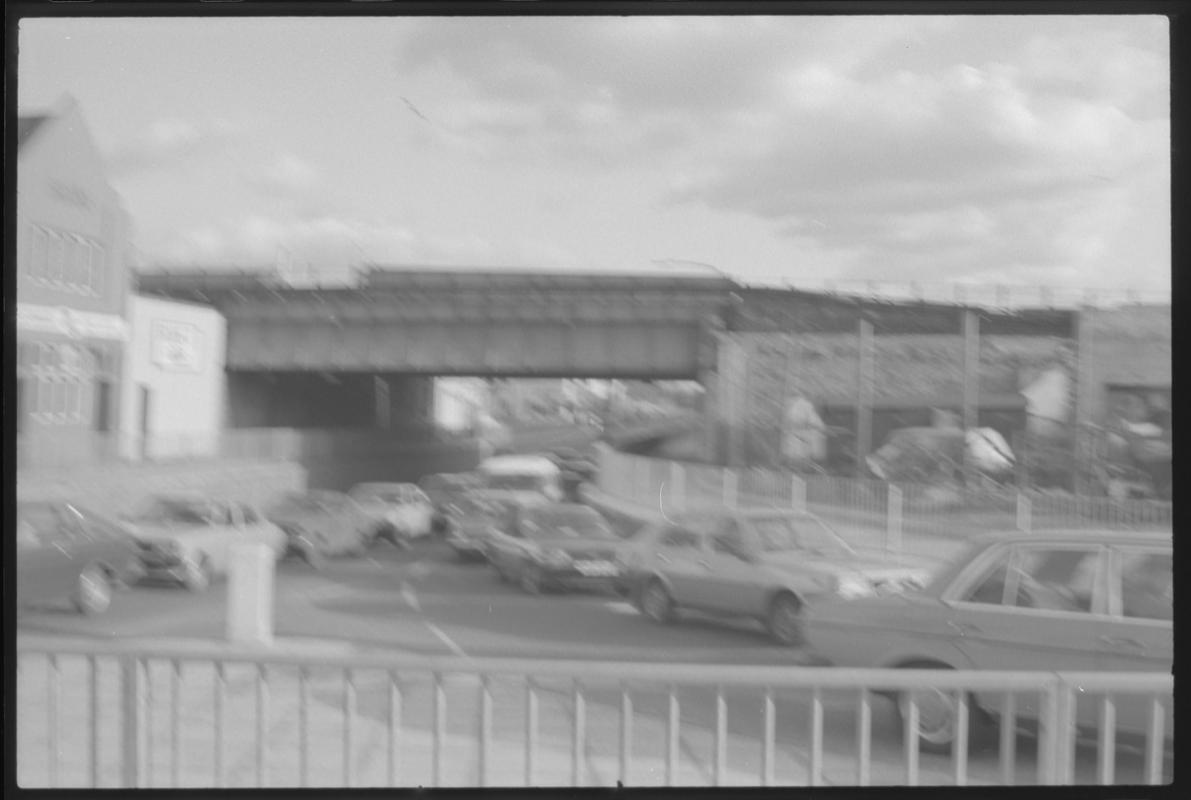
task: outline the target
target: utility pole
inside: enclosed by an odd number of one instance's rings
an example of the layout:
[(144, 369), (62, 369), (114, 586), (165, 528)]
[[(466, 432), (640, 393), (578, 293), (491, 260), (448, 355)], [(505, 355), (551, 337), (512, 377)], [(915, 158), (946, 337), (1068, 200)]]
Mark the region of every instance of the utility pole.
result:
[(858, 479), (864, 477), (867, 457), (871, 448), (872, 428), (872, 416), (874, 392), (874, 334), (872, 322), (862, 314), (858, 328), (858, 339), (857, 384), (858, 390), (855, 451), (856, 455), (855, 474)]
[[(978, 426), (979, 391), (980, 375), (980, 349), (979, 318), (973, 309), (964, 309), (962, 321), (964, 347), (963, 368), (963, 392), (962, 425), (966, 437), (966, 432)], [(963, 475), (966, 487), (974, 486), (974, 471), (965, 441), (963, 451)]]

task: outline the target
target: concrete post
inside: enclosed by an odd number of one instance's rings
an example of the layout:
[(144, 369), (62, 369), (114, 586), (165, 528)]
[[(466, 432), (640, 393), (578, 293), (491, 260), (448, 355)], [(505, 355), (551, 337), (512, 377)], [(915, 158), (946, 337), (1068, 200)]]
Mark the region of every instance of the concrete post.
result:
[(260, 543), (234, 544), (229, 553), (228, 597), (226, 630), (228, 640), (235, 643), (269, 645), (273, 640), (273, 613), (275, 553), (269, 546)]

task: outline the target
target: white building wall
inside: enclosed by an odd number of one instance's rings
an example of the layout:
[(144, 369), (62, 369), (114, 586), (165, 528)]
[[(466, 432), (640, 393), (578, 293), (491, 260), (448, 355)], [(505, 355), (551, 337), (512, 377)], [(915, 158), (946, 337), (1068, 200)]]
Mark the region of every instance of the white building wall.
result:
[(134, 447), (149, 447), (153, 456), (214, 454), (218, 445), (218, 434), (224, 424), (226, 321), (216, 310), (203, 306), (134, 295), (130, 297), (129, 316), (132, 337), (127, 351), (124, 396), (121, 412), (122, 429), (134, 435), (127, 437)]

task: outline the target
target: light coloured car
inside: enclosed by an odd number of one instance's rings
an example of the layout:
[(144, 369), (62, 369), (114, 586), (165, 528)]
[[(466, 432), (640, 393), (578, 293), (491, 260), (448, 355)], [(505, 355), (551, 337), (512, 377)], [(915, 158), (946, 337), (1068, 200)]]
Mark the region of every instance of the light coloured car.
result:
[(89, 615), (101, 614), (110, 607), (114, 590), (135, 582), (142, 574), (138, 547), (125, 528), (115, 521), (70, 502), (18, 502), (16, 536), (16, 593), (18, 604), (36, 604), (68, 598), (79, 612)]
[(561, 469), (549, 456), (535, 455), (507, 455), (491, 457), (482, 461), (477, 470), (482, 477), (485, 490), (488, 495), (501, 498), (520, 505), (537, 505), (561, 501), (563, 494), (561, 483)]
[(778, 643), (795, 646), (802, 643), (802, 612), (810, 599), (823, 595), (858, 596), (901, 591), (924, 583), (929, 571), (918, 563), (860, 555), (826, 524), (811, 514), (775, 509), (731, 510), (711, 507), (702, 513), (683, 515), (672, 521), (650, 524), (619, 550), (624, 591), (643, 614), (659, 622), (670, 622), (680, 609), (759, 620)]
[(153, 498), (141, 511), (128, 518), (127, 527), (140, 546), (142, 563), (148, 578), (174, 580), (193, 591), (205, 591), (215, 579), (229, 572), (232, 547), (238, 544), (263, 544), (279, 559), (287, 552), (288, 540), (281, 528), (268, 520), (249, 504), (194, 495), (171, 495)]
[(326, 490), (287, 493), (265, 511), (267, 518), (281, 528), (287, 535), (289, 552), (302, 558), (315, 567), (321, 567), (326, 557), (363, 555), (374, 539), (375, 525), (372, 519), (357, 502), (344, 493)]
[[(923, 590), (893, 597), (822, 601), (809, 606), (804, 623), (808, 645), (823, 661), (845, 667), (1057, 671), (1171, 671), (1173, 662), (1172, 539), (1171, 533), (1112, 532), (1083, 530), (993, 534), (976, 539), (961, 556), (938, 571)], [(956, 735), (954, 694), (932, 690), (915, 694), (919, 709), (919, 737), (924, 750), (947, 751)], [(1143, 733), (1149, 720), (1147, 703), (1122, 695), (1115, 700), (1118, 730)], [(984, 733), (1000, 705), (1000, 696), (974, 695), (973, 734)], [(1098, 703), (1079, 703), (1076, 722), (1094, 729), (1099, 721)], [(1018, 702), (1017, 713), (1024, 721), (1038, 712), (1027, 695)], [(909, 697), (898, 696), (900, 710)]]
[(616, 549), (622, 542), (606, 519), (595, 508), (573, 503), (561, 503), (518, 509), (510, 526), (494, 532), (488, 539), (488, 558), (503, 580), (517, 583), (528, 592), (536, 594), (555, 588), (585, 586), (613, 587), (620, 580), (620, 568), (616, 559)]
[(355, 485), (347, 494), (360, 505), (371, 519), (375, 537), (389, 540), (396, 544), (405, 545), (414, 540), (429, 536), (432, 532), (434, 516), (434, 506), (423, 490), (413, 483), (391, 483), (372, 482)]

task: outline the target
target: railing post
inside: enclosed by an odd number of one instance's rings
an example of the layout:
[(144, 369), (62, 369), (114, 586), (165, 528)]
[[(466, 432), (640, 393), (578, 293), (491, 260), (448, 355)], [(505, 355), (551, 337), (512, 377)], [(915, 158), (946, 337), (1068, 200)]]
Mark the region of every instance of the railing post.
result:
[(794, 473), (791, 477), (791, 505), (794, 510), (802, 512), (807, 511), (807, 487), (806, 480), (801, 476)]
[(1072, 783), (1073, 773), (1074, 719), (1074, 699), (1071, 688), (1060, 678), (1050, 682), (1044, 690), (1042, 713), (1039, 720), (1041, 726), (1038, 757), (1038, 782), (1042, 785), (1063, 785)]
[(903, 494), (901, 489), (890, 482), (888, 486), (887, 510), (886, 553), (900, 553), (902, 549), (903, 503)]
[(685, 470), (682, 465), (677, 462), (670, 462), (670, 481), (671, 485), (670, 496), (671, 506), (677, 509), (685, 509), (686, 505)]
[(1022, 492), (1019, 491), (1016, 496), (1016, 524), (1017, 530), (1024, 532), (1031, 532), (1032, 528), (1032, 504), (1030, 498)]
[(122, 782), (125, 788), (140, 788), (140, 757), (139, 660), (134, 656), (127, 656), (121, 660), (122, 680), (121, 684), (122, 700), (122, 743), (123, 747)]
[(723, 501), (724, 508), (735, 509), (737, 505), (738, 474), (735, 468), (724, 468), (722, 473)]

